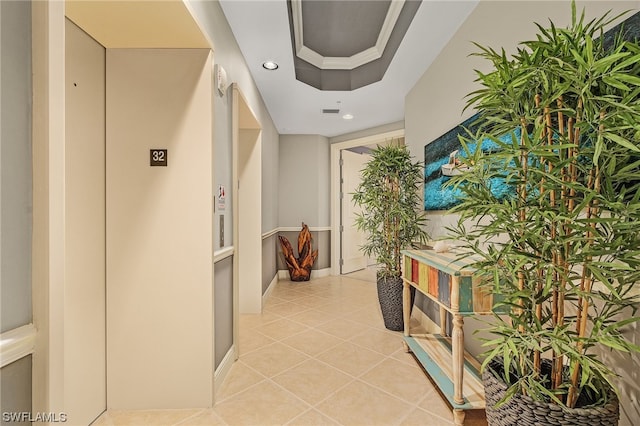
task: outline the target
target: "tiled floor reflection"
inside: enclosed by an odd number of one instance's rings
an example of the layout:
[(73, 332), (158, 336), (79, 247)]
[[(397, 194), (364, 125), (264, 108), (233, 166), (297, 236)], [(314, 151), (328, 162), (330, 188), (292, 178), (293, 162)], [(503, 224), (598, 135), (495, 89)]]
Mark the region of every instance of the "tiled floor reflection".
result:
[[(319, 278), (303, 283), (279, 282), (271, 292), (262, 315), (241, 315), (240, 334), (240, 359), (234, 365), (217, 395), (215, 408), (198, 410), (110, 411), (99, 418), (94, 425), (341, 425), (421, 425), (430, 426), (453, 425), (451, 412), (412, 357), (402, 350), (401, 333), (388, 331), (384, 327), (377, 300), (374, 272), (365, 270), (348, 276)], [(470, 417), (465, 424), (485, 425), (484, 418)]]

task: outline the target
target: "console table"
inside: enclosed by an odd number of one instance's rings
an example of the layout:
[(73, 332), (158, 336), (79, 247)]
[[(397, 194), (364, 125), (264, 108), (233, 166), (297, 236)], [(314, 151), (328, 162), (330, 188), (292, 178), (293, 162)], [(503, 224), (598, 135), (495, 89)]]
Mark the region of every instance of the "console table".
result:
[[(403, 293), (404, 345), (407, 352), (411, 350), (453, 410), (455, 425), (463, 425), (466, 410), (485, 409), (484, 391), (480, 373), (480, 364), (464, 350), (463, 317), (481, 314), (490, 314), (493, 303), (492, 295), (479, 286), (473, 276), (474, 271), (469, 265), (471, 260), (458, 260), (455, 253), (437, 253), (432, 250), (404, 250), (403, 255), (403, 275), (404, 289)], [(410, 287), (414, 287), (423, 294), (438, 304), (440, 317), (440, 334), (412, 335), (409, 330), (411, 306)], [(447, 335), (447, 312), (453, 316), (451, 337)]]

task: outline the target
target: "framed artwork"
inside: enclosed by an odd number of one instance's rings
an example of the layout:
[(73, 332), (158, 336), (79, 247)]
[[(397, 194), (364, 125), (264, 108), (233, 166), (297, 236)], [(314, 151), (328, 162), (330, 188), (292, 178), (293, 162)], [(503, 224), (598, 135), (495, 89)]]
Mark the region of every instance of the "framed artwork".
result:
[(424, 175), (424, 210), (445, 210), (452, 207), (456, 204), (460, 194), (451, 188), (444, 188), (443, 184), (450, 179), (450, 176), (456, 173), (455, 167), (455, 159), (461, 147), (458, 136), (467, 135), (465, 128), (474, 131), (477, 125), (473, 125), (479, 116), (476, 114), (434, 140), (426, 145), (424, 149), (425, 168)]
[[(473, 154), (478, 148), (485, 152), (496, 151), (500, 146), (492, 140), (486, 139), (479, 141), (469, 140), (469, 131), (475, 133), (478, 126), (477, 115), (475, 115), (425, 146), (424, 210), (446, 210), (456, 205), (461, 195), (460, 191), (443, 186), (453, 176), (460, 174), (467, 168), (459, 163), (459, 158), (465, 155), (461, 144), (458, 136), (464, 136), (467, 140), (467, 147)], [(503, 177), (494, 177), (488, 182), (492, 192), (495, 196), (501, 199), (513, 193), (513, 186), (507, 185)], [(509, 132), (499, 137), (501, 143), (510, 143), (512, 138), (520, 140), (520, 129), (516, 128), (513, 132)]]

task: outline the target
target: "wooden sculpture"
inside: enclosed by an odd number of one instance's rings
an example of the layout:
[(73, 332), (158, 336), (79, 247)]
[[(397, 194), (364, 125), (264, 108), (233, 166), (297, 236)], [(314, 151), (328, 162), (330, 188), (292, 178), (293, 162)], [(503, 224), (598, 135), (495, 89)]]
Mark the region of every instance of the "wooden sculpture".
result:
[(309, 281), (312, 267), (318, 255), (318, 250), (312, 250), (312, 236), (306, 224), (302, 223), (302, 229), (298, 237), (298, 258), (294, 257), (293, 249), (287, 237), (279, 236), (281, 246), (284, 259), (289, 271), (291, 281)]

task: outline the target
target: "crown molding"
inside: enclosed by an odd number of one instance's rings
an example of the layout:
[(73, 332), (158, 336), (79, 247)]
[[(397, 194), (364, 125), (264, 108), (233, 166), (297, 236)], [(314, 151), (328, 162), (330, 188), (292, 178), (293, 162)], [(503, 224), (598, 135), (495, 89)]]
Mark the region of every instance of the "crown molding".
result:
[(294, 43), (297, 57), (323, 70), (351, 70), (378, 59), (382, 56), (392, 33), (404, 4), (405, 0), (392, 0), (377, 39), (376, 45), (355, 54), (349, 57), (326, 57), (309, 48), (304, 44), (303, 33), (302, 0), (291, 0), (292, 18), (293, 25)]

